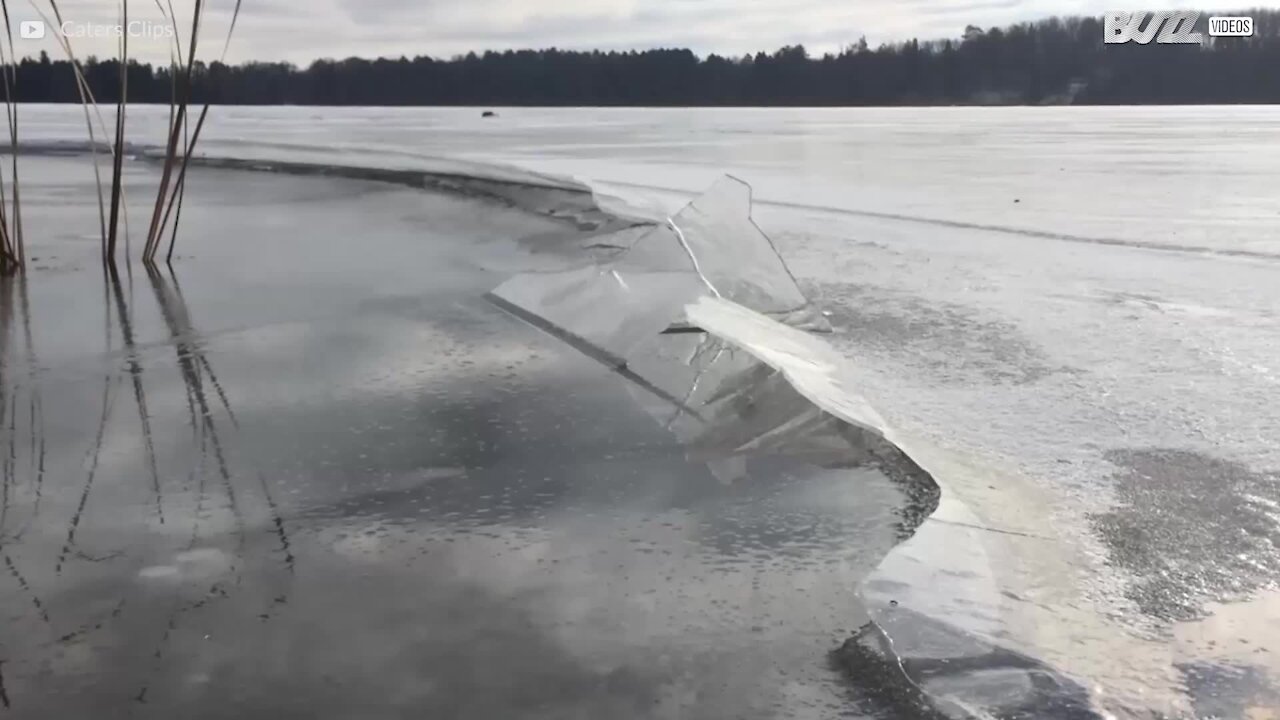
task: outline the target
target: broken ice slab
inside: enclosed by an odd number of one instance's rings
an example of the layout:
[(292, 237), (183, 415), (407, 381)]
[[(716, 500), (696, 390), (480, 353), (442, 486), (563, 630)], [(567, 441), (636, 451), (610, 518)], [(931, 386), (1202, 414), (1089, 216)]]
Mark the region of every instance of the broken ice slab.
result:
[(624, 367), (630, 355), (647, 340), (671, 328), (690, 328), (682, 308), (700, 296), (719, 296), (803, 330), (830, 331), (825, 318), (810, 305), (768, 237), (751, 221), (751, 189), (745, 182), (726, 176), (664, 225), (637, 236), (633, 228), (592, 240), (592, 245), (611, 247), (608, 255), (586, 255), (592, 264), (584, 268), (556, 273), (528, 273), (516, 275), (489, 294), (501, 306), (616, 367)]
[[(834, 653), (834, 660), (856, 681), (858, 690), (877, 705), (898, 715), (936, 720), (967, 720), (979, 718), (1060, 718), (1064, 720), (1100, 720), (1101, 716), (1093, 707), (1088, 690), (1038, 660), (972, 636), (925, 615), (902, 609), (892, 629), (869, 623)], [(899, 645), (907, 642), (916, 652), (903, 654)]]
[(649, 237), (640, 239), (639, 247), (649, 243), (678, 248), (689, 254), (698, 272), (717, 295), (790, 325), (814, 331), (829, 332), (831, 327), (824, 317), (810, 304), (771, 240), (752, 219), (752, 189), (748, 184), (732, 176), (725, 176), (671, 219), (667, 226), (658, 228)]
[(849, 384), (842, 369), (846, 360), (830, 346), (816, 337), (732, 302), (703, 296), (686, 307), (686, 314), (692, 324), (730, 342), (786, 376), (801, 394), (826, 411), (850, 424), (864, 429), (876, 435), (884, 436), (887, 425), (866, 399)]
[(515, 275), (487, 296), (498, 305), (542, 329), (570, 343), (586, 354), (614, 367), (624, 367), (629, 357), (644, 343), (657, 336), (682, 314), (683, 306), (703, 291), (694, 275), (676, 272), (633, 272), (595, 266), (562, 272)]
[(745, 351), (715, 336), (704, 333), (684, 335), (667, 335), (645, 346), (629, 359), (629, 370), (669, 397), (679, 398), (680, 405), (641, 402), (655, 418), (691, 448), (691, 453), (708, 457), (743, 454), (777, 454), (803, 458), (822, 466), (844, 466), (864, 464), (869, 458), (843, 422), (824, 412), (797, 391), (782, 373)]
[(826, 468), (855, 468), (873, 466), (905, 490), (911, 503), (902, 513), (901, 532), (907, 537), (937, 505), (937, 486), (928, 474), (885, 435), (883, 420), (842, 378), (840, 357), (819, 338), (723, 299), (703, 296), (685, 308), (690, 320), (708, 332), (695, 334), (665, 335), (641, 346), (629, 359), (628, 374), (644, 381), (644, 391), (632, 393), (640, 405), (689, 448), (690, 457), (707, 460), (715, 476), (728, 483), (735, 475), (735, 467), (726, 458), (759, 455), (786, 456)]

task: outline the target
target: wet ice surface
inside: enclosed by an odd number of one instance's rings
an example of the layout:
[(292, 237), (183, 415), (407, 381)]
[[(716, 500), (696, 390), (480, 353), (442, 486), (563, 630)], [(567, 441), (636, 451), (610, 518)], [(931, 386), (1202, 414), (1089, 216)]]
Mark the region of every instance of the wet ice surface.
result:
[[(211, 153), (280, 142), (359, 156), (368, 149), (511, 163), (546, 173), (571, 173), (662, 217), (727, 171), (753, 183), (758, 217), (811, 298), (833, 315), (834, 343), (848, 358), (864, 393), (893, 425), (933, 450), (931, 460), (969, 512), (923, 528), (943, 543), (904, 549), (903, 557), (927, 570), (951, 562), (958, 570), (923, 575), (939, 592), (918, 599), (963, 626), (987, 628), (1005, 643), (1087, 680), (1105, 706), (1122, 715), (1149, 707), (1190, 716), (1272, 706), (1280, 667), (1280, 595), (1275, 592), (1277, 472), (1280, 467), (1280, 271), (1278, 266), (1280, 160), (1275, 107), (834, 110), (508, 110), (484, 124), (473, 109), (216, 108), (208, 133)], [(82, 137), (74, 108), (33, 108), (38, 134)], [(161, 108), (135, 112), (139, 129), (164, 118)]]
[[(687, 447), (619, 375), (502, 312), (481, 297), (515, 268), (549, 270), (577, 259), (531, 255), (520, 239), (573, 231), (570, 225), (488, 205), (385, 185), (204, 170), (191, 179), (176, 272), (104, 280), (92, 256), (97, 247), (91, 196), (73, 192), (87, 172), (79, 159), (30, 161), (25, 191), (35, 268), (26, 286), (3, 286), (4, 497), (0, 549), (0, 664), (6, 713), (18, 717), (350, 717), (835, 717), (857, 712), (826, 654), (867, 620), (855, 588), (900, 535), (902, 491), (879, 471), (765, 453), (732, 459)], [(132, 197), (142, 197), (154, 171), (134, 164), (128, 172)]]

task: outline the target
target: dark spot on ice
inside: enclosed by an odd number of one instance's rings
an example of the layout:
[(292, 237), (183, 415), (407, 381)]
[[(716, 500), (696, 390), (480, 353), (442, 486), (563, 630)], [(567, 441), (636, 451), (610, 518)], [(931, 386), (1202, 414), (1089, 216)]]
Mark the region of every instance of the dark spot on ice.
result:
[(1269, 583), (1280, 573), (1280, 528), (1270, 514), (1280, 498), (1280, 481), (1275, 474), (1258, 472), (1238, 463), (1185, 450), (1145, 449), (1111, 451), (1106, 458), (1120, 469), (1115, 476), (1118, 505), (1114, 510), (1093, 516), (1093, 526), (1108, 548), (1111, 563), (1134, 575), (1126, 595), (1147, 614), (1165, 620), (1188, 620), (1201, 617), (1204, 602), (1237, 600)]
[(942, 381), (971, 385), (975, 380), (1007, 384), (1029, 384), (1056, 373), (1071, 372), (1070, 368), (1052, 365), (1043, 351), (1029, 340), (1015, 324), (979, 316), (973, 309), (961, 305), (932, 301), (886, 287), (837, 283), (811, 283), (804, 288), (807, 296), (833, 313), (830, 320), (836, 330), (856, 337), (860, 350), (880, 352), (915, 366), (923, 365), (928, 372)]
[(1158, 312), (1165, 312), (1162, 303), (1167, 302), (1162, 298), (1148, 294), (1119, 292), (1110, 292), (1102, 295), (1101, 302), (1108, 305), (1121, 306), (1138, 306)]
[(1265, 670), (1253, 667), (1199, 663), (1189, 663), (1176, 665), (1183, 675), (1197, 717), (1212, 718), (1226, 718), (1249, 717), (1250, 711), (1280, 706), (1280, 691), (1270, 683)]
[(497, 116), (496, 112), (490, 111), (485, 111), (481, 114), (483, 118), (492, 118)]

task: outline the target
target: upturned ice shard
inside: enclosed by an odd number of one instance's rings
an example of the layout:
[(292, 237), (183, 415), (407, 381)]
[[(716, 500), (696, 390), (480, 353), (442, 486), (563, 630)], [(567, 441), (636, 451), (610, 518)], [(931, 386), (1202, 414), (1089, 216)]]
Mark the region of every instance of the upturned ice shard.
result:
[(623, 248), (590, 267), (551, 273), (517, 274), (489, 294), (496, 303), (616, 367), (622, 367), (644, 342), (669, 329), (689, 328), (683, 308), (700, 296), (722, 297), (790, 325), (810, 330), (830, 331), (829, 323), (809, 303), (770, 240), (751, 219), (751, 189), (746, 183), (727, 175), (667, 222), (637, 237), (631, 236)]

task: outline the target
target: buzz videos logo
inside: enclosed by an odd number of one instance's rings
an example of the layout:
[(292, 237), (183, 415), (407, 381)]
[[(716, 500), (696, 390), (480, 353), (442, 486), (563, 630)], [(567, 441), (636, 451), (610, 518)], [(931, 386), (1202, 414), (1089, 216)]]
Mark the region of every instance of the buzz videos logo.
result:
[[(1144, 45), (1154, 42), (1158, 44), (1171, 44), (1204, 45), (1205, 34), (1197, 30), (1202, 13), (1194, 11), (1167, 11), (1145, 12), (1114, 11), (1104, 14), (1104, 44), (1122, 44), (1133, 43)], [(1252, 37), (1254, 33), (1254, 19), (1247, 16), (1213, 16), (1208, 19), (1208, 36), (1212, 38), (1227, 37)]]

